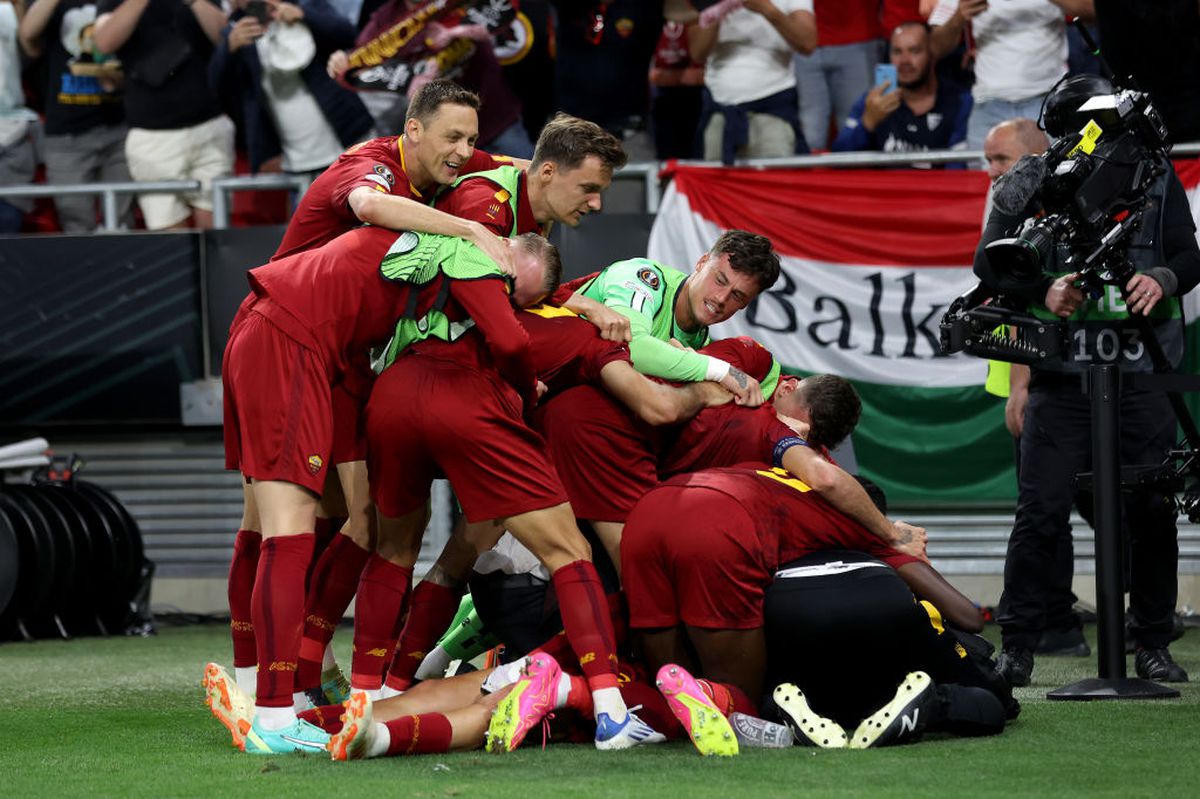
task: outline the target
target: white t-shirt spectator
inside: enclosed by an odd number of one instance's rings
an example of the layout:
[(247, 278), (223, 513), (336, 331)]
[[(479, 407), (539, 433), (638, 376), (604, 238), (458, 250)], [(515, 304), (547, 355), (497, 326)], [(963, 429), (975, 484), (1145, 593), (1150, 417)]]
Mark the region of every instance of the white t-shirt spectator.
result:
[[(705, 82), (715, 101), (722, 105), (735, 105), (761, 99), (793, 87), (796, 83), (792, 65), (795, 52), (768, 20), (760, 14), (740, 7), (721, 21), (717, 40), (705, 65)], [(813, 0), (774, 0), (775, 6), (785, 14), (813, 10)]]
[[(976, 49), (975, 82), (972, 94), (976, 103), (992, 100), (1018, 101), (1045, 93), (1065, 74), (1068, 51), (1064, 12), (1048, 0), (993, 0), (987, 10), (969, 22)], [(943, 24), (953, 15), (958, 6), (958, 0), (940, 0), (928, 20), (931, 27)]]
[(266, 95), (270, 112), (274, 119), (282, 150), (282, 168), (287, 172), (299, 173), (323, 169), (330, 165), (345, 149), (299, 72), (308, 65), (316, 51), (315, 43), (307, 27), (300, 23), (288, 25), (273, 20), (266, 34), (255, 42), (262, 70), (262, 87)]

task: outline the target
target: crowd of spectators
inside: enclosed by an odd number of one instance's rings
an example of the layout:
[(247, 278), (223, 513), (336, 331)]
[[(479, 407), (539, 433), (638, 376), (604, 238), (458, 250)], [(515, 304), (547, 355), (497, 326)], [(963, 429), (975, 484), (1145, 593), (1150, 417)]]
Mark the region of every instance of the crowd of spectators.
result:
[[(1174, 0), (1138, 10), (1101, 0), (449, 0), (0, 0), (0, 185), (193, 179), (202, 185), (196, 193), (138, 195), (139, 224), (127, 201), (120, 209), (122, 225), (156, 229), (211, 226), (211, 179), (236, 172), (316, 175), (357, 140), (400, 132), (408, 94), (436, 75), (452, 77), (481, 96), (479, 147), (524, 158), (544, 121), (557, 109), (595, 121), (621, 138), (633, 161), (694, 157), (720, 161), (830, 151), (981, 150), (986, 133), (1007, 118), (1037, 119), (1044, 95), (1069, 71), (1097, 71), (1100, 63), (1066, 21), (1075, 14), (1091, 24), (1124, 73), (1133, 72), (1151, 90), (1179, 139), (1200, 135), (1194, 82), (1170, 77), (1197, 63), (1198, 4)], [(95, 197), (65, 194), (54, 199), (58, 230), (84, 233), (98, 226)], [(55, 222), (32, 223), (29, 200), (0, 196), (0, 232), (55, 228)], [(1157, 36), (1175, 37), (1167, 48), (1142, 47)], [(397, 24), (418, 20), (416, 36)]]

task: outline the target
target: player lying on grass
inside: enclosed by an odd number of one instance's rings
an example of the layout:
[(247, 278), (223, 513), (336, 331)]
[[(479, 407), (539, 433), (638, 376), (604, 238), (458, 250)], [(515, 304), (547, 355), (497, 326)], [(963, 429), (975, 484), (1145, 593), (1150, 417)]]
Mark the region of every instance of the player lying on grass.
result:
[[(577, 672), (564, 671), (552, 654), (540, 650), (497, 668), (423, 682), (403, 695), (372, 701), (366, 692), (357, 692), (343, 705), (328, 705), (299, 712), (301, 718), (331, 735), (328, 748), (334, 760), (436, 753), (485, 747), (491, 752), (512, 751), (553, 711), (564, 711), (549, 726), (547, 734), (555, 740), (579, 742), (590, 738), (594, 708), (586, 680)], [(652, 685), (637, 664), (620, 663), (620, 691), (628, 704), (641, 707), (641, 713), (655, 730), (644, 743), (655, 743), (684, 737), (685, 729), (673, 715), (675, 690), (672, 684)], [(226, 727), (236, 747), (244, 747), (253, 704), (219, 664), (209, 663), (205, 671), (206, 700), (214, 716)], [(712, 702), (730, 703), (723, 686), (700, 683), (699, 688)], [(503, 700), (513, 709), (511, 718), (497, 709)]]

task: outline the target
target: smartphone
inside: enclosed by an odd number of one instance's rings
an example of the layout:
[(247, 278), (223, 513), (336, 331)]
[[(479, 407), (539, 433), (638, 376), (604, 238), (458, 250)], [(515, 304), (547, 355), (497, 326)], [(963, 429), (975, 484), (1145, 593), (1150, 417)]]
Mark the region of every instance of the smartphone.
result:
[(270, 6), (263, 0), (250, 0), (246, 4), (244, 9), (246, 14), (258, 20), (261, 25), (266, 26), (270, 20)]
[(888, 63), (886, 64), (877, 64), (875, 68), (874, 81), (874, 85), (878, 86), (885, 82), (889, 82), (888, 94), (897, 88), (897, 74), (895, 65)]

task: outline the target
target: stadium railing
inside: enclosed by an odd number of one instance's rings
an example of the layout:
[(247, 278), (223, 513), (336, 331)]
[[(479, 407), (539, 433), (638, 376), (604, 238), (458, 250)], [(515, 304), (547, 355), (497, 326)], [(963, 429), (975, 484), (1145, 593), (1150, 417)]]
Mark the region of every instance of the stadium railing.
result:
[(105, 231), (115, 231), (120, 229), (117, 197), (127, 194), (176, 193), (200, 190), (201, 184), (199, 180), (169, 180), (165, 181), (132, 181), (85, 184), (33, 184), (0, 186), (0, 199), (19, 198), (35, 198), (80, 195), (100, 196), (102, 200), (102, 220), (101, 229)]
[[(983, 152), (978, 150), (942, 150), (907, 153), (854, 152), (738, 160), (732, 165), (741, 168), (766, 169), (827, 168), (866, 168), (973, 162), (983, 162)], [(0, 198), (33, 198), (66, 195), (99, 195), (103, 200), (102, 231), (119, 230), (117, 199), (121, 194), (166, 193), (197, 190), (200, 184), (193, 180), (80, 184), (0, 185)], [(301, 196), (310, 182), (302, 175), (270, 174), (229, 176), (215, 179), (212, 183), (214, 228), (227, 229), (230, 223), (230, 196), (236, 192), (290, 190)], [(658, 213), (663, 187), (658, 175), (671, 163), (690, 166), (721, 167), (720, 161), (681, 160), (670, 162), (632, 162), (614, 173), (614, 180), (643, 182), (644, 211), (652, 215)], [(1172, 156), (1200, 156), (1200, 142), (1175, 144)]]

